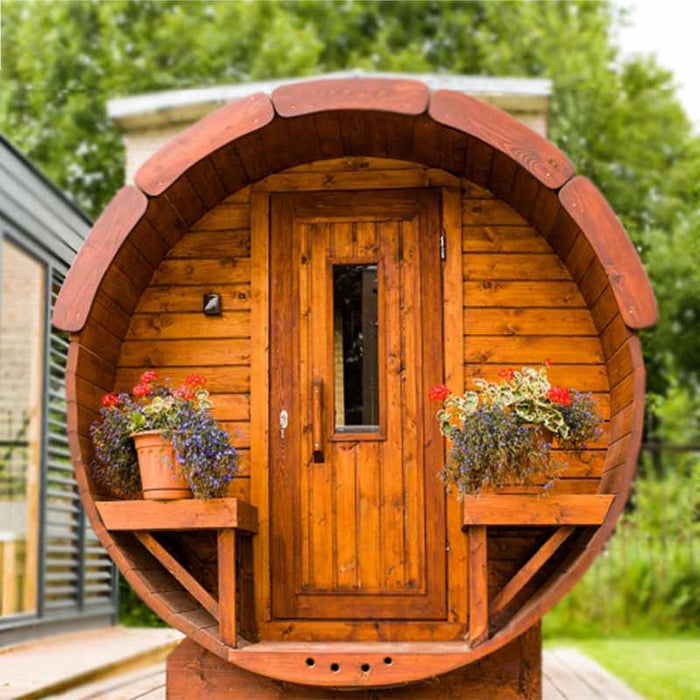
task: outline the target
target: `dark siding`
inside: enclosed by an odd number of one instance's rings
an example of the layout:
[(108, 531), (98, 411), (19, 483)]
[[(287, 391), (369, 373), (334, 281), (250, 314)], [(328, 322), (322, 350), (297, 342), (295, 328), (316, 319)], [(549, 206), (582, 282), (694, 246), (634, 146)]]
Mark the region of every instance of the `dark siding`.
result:
[(107, 623), (114, 618), (116, 610), (116, 576), (112, 563), (98, 542), (85, 517), (70, 462), (66, 432), (65, 377), (67, 336), (50, 325), (51, 310), (65, 274), (92, 226), (90, 220), (8, 142), (0, 136), (0, 236), (9, 238), (46, 265), (47, 278), (45, 378), (40, 552), (38, 613), (0, 618), (0, 646), (50, 633)]
[(70, 264), (88, 233), (91, 225), (89, 218), (76, 207), (58, 190), (6, 140), (0, 135), (0, 216), (29, 238), (33, 243), (65, 264)]

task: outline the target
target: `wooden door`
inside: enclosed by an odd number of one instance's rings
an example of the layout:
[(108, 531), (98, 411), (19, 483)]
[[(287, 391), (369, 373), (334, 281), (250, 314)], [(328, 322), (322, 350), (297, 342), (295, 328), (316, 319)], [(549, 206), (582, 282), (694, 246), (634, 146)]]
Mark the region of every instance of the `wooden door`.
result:
[(445, 494), (437, 474), (443, 462), (443, 445), (435, 418), (435, 407), (428, 402), (428, 387), (443, 380), (443, 366), (439, 191), (338, 192), (273, 195), (271, 201), (270, 495), (272, 618), (367, 620), (438, 620), (446, 618)]

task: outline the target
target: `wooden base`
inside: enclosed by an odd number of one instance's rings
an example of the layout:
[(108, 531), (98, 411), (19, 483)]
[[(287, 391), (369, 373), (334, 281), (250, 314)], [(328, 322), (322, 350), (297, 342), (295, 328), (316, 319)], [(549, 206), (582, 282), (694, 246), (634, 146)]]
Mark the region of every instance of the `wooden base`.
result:
[(314, 700), (341, 698), (348, 700), (398, 698), (411, 700), (454, 697), (467, 697), (471, 700), (533, 700), (541, 698), (541, 641), (540, 626), (538, 622), (525, 633), (489, 656), (450, 673), (419, 683), (406, 686), (379, 689), (337, 690), (327, 688), (283, 683), (246, 671), (215, 656), (189, 639), (185, 639), (170, 655), (167, 662), (167, 700), (202, 698), (213, 700), (254, 698), (258, 700)]

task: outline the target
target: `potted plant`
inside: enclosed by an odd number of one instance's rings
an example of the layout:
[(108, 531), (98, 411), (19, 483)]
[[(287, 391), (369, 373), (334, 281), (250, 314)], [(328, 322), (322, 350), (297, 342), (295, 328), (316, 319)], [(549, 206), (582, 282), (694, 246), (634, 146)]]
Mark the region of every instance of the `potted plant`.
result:
[(95, 447), (96, 461), (94, 465), (95, 477), (119, 496), (132, 499), (142, 492), (144, 499), (168, 499), (196, 497), (209, 498), (222, 496), (228, 484), (238, 471), (238, 456), (227, 432), (220, 428), (210, 412), (211, 404), (203, 376), (195, 374), (188, 376), (178, 388), (172, 389), (168, 382), (157, 384), (158, 375), (151, 370), (141, 375), (139, 384), (130, 393), (110, 393), (103, 396), (99, 419), (91, 425), (91, 436)]
[(564, 465), (553, 460), (551, 453), (554, 439), (561, 449), (579, 454), (587, 448), (588, 443), (600, 437), (602, 421), (590, 394), (550, 384), (548, 376), (548, 364), (540, 368), (525, 367), (518, 371), (511, 369), (500, 372), (502, 382), (491, 382), (481, 379), (474, 379), (478, 391), (467, 391), (462, 395), (454, 395), (444, 384), (430, 388), (429, 399), (442, 401), (443, 405), (437, 416), (441, 432), (451, 443), (441, 476), (446, 486), (457, 486), (459, 497), (512, 484), (531, 485), (536, 475), (548, 490)]

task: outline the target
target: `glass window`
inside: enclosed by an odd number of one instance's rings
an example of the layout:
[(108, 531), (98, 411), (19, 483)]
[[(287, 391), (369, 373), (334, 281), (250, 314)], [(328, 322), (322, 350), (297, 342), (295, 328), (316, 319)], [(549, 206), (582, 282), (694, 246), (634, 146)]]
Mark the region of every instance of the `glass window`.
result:
[(335, 414), (336, 432), (379, 432), (378, 329), (377, 264), (358, 264), (354, 265), (333, 265), (334, 351)]
[(45, 267), (18, 247), (3, 239), (0, 243), (0, 565), (0, 617), (36, 611), (37, 601), (37, 573), (41, 447), (45, 305)]

